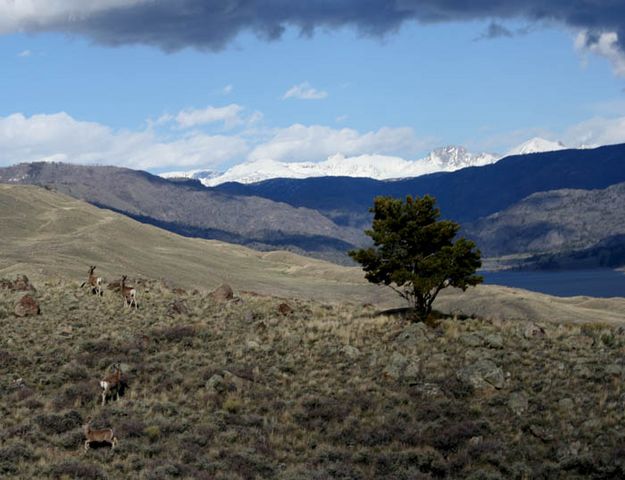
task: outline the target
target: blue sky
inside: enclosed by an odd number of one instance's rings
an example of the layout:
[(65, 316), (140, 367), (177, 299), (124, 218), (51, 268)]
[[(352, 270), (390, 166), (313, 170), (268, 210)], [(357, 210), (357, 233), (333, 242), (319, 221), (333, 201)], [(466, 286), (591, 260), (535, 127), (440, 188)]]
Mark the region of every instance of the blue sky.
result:
[[(287, 161), (321, 161), (335, 153), (353, 155), (382, 154), (416, 160), (435, 147), (451, 144), (464, 145), (475, 151), (503, 152), (536, 135), (571, 145), (625, 142), (625, 65), (616, 34), (593, 43), (582, 41), (585, 29), (561, 23), (514, 19), (495, 24), (490, 18), (432, 23), (406, 22), (380, 36), (365, 35), (355, 26), (320, 27), (310, 36), (287, 24), (280, 39), (268, 41), (244, 28), (216, 50), (189, 42), (176, 51), (164, 51), (161, 45), (132, 43), (111, 46), (88, 33), (64, 31), (57, 27), (24, 33), (24, 29), (0, 28), (0, 153), (0, 165), (33, 160), (58, 160), (82, 163), (110, 163), (158, 171), (198, 168), (225, 168), (239, 162), (264, 157)], [(493, 24), (509, 33), (493, 38), (481, 38)]]

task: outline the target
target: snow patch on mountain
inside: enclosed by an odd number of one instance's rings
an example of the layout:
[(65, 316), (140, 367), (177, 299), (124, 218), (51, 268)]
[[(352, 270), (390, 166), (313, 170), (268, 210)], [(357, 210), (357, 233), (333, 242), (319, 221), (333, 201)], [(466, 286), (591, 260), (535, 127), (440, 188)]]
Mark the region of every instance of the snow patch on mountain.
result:
[(544, 139), (545, 138), (535, 137), (519, 145), (508, 151), (507, 156), (516, 155), (520, 155), (543, 152), (556, 151), (568, 148), (563, 143)]
[(336, 154), (321, 162), (281, 162), (270, 159), (253, 160), (239, 164), (220, 174), (203, 171), (181, 172), (170, 172), (160, 175), (166, 178), (192, 178), (200, 180), (205, 186), (214, 186), (228, 182), (253, 183), (273, 178), (302, 178), (328, 176), (364, 177), (384, 180), (411, 177), (442, 171), (451, 171), (470, 166), (480, 166), (495, 162), (499, 157), (488, 153), (472, 154), (463, 147), (449, 146), (434, 150), (427, 157), (413, 161), (394, 156), (374, 154), (369, 154), (347, 157), (341, 154)]
[[(474, 166), (482, 166), (494, 163), (504, 157), (488, 153), (472, 153), (462, 146), (446, 146), (432, 151), (424, 158), (416, 160), (407, 160), (396, 156), (369, 154), (347, 157), (338, 153), (320, 162), (281, 162), (269, 158), (252, 160), (236, 165), (222, 173), (208, 170), (198, 170), (187, 172), (169, 172), (160, 175), (166, 178), (190, 178), (199, 180), (206, 186), (212, 187), (227, 182), (235, 182), (247, 184), (274, 178), (290, 178), (299, 179), (312, 177), (333, 176), (363, 177), (384, 180), (413, 177), (436, 172), (446, 172)], [(562, 143), (535, 137), (510, 150), (506, 155), (517, 155), (566, 149)]]

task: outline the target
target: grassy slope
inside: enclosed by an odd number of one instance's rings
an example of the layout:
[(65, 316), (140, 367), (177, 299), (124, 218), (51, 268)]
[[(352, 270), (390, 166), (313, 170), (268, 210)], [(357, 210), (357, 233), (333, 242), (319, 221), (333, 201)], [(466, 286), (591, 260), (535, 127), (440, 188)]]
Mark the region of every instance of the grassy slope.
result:
[(228, 281), (234, 288), (284, 296), (317, 297), (335, 300), (350, 298), (362, 301), (377, 302), (390, 297), (382, 289), (367, 285), (358, 268), (343, 268), (330, 263), (311, 259), (286, 252), (261, 253), (247, 248), (221, 242), (187, 238), (135, 221), (123, 216), (38, 187), (0, 185), (0, 230), (2, 234), (2, 250), (0, 254), (0, 276), (12, 276), (17, 273), (25, 273), (35, 278), (55, 275), (79, 279), (85, 278), (88, 265), (98, 265), (97, 273), (109, 281), (116, 280), (123, 274), (165, 279), (181, 286), (210, 289)]
[[(78, 282), (51, 281), (36, 284), (43, 315), (19, 320), (9, 314), (16, 295), (0, 289), (0, 457), (0, 478), (158, 479), (173, 478), (196, 479), (408, 479), (461, 478), (484, 479), (548, 479), (624, 478), (625, 416), (622, 406), (625, 367), (622, 362), (625, 340), (622, 329), (601, 325), (545, 325), (544, 335), (526, 335), (526, 322), (445, 320), (433, 330), (421, 324), (409, 326), (389, 317), (371, 317), (367, 307), (289, 300), (295, 312), (287, 317), (277, 314), (279, 299), (245, 295), (238, 301), (220, 306), (202, 293), (176, 293), (160, 282), (145, 283), (139, 311), (125, 312), (118, 297), (108, 292), (100, 299), (79, 288)], [(122, 362), (131, 388), (120, 400), (99, 406), (98, 381), (113, 362)], [(114, 452), (105, 447), (82, 453), (82, 422), (91, 414), (96, 427), (113, 427), (120, 440)], [(166, 312), (174, 298), (185, 302), (189, 313), (170, 317)], [(480, 366), (497, 389), (487, 383), (472, 388), (471, 382)]]
[[(227, 243), (182, 237), (54, 192), (32, 186), (0, 185), (0, 231), (2, 235), (2, 248), (0, 252), (0, 277), (11, 277), (22, 272), (36, 280), (54, 277), (84, 281), (87, 265), (98, 265), (97, 273), (107, 280), (118, 280), (122, 274), (165, 280), (174, 285), (202, 290), (212, 289), (223, 282), (228, 282), (237, 290), (255, 291), (264, 294), (341, 302), (366, 302), (383, 307), (402, 305), (397, 297), (387, 289), (367, 284), (359, 268), (348, 268), (282, 251), (263, 253)], [(435, 305), (438, 309), (491, 318), (516, 319), (563, 322), (589, 322), (598, 320), (615, 323), (625, 323), (625, 299), (589, 299), (585, 297), (562, 299), (536, 293), (495, 286), (481, 286), (463, 293), (456, 291), (444, 291)]]
[[(445, 292), (438, 308), (483, 314), (486, 320), (445, 320), (433, 329), (371, 314), (372, 309), (357, 302), (368, 299), (372, 288), (359, 279), (359, 272), (281, 252), (263, 254), (227, 244), (182, 238), (41, 189), (0, 186), (0, 277), (27, 272), (34, 280), (43, 315), (18, 320), (11, 313), (19, 294), (0, 289), (0, 478), (257, 479), (341, 479), (521, 478), (621, 478), (625, 475), (624, 336), (622, 299), (561, 299), (500, 287), (481, 287), (464, 296)], [(139, 311), (124, 311), (119, 297), (108, 290), (100, 299), (79, 288), (87, 264), (95, 262), (110, 279), (123, 273), (168, 279), (141, 282)], [(131, 386), (122, 400), (100, 407), (98, 381), (113, 362), (122, 362)], [(279, 298), (246, 294), (228, 304), (216, 304), (205, 292), (225, 279), (237, 288), (300, 298), (287, 300), (295, 312), (288, 316), (278, 314)], [(82, 455), (81, 423), (92, 414), (96, 427), (114, 427), (120, 441), (117, 451), (100, 448)], [(167, 312), (173, 300), (183, 301), (189, 312), (172, 316)], [(542, 319), (544, 332), (527, 325)], [(327, 303), (319, 298), (355, 301)], [(487, 383), (471, 386), (486, 374)], [(173, 291), (175, 286), (187, 286), (187, 292)]]

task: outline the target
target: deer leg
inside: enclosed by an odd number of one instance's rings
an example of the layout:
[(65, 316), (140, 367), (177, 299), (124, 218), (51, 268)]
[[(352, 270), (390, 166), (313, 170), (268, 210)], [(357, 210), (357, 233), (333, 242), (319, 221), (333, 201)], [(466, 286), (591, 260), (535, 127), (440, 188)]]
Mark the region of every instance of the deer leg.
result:
[(84, 449), (85, 453), (87, 452), (90, 447), (89, 442), (91, 441), (87, 440), (86, 440), (84, 445)]

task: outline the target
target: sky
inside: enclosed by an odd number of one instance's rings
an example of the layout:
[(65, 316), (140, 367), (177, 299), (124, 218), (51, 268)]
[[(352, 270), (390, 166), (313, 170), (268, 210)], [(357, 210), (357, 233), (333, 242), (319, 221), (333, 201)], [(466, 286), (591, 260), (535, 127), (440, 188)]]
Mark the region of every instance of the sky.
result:
[(433, 148), (460, 144), (475, 152), (503, 153), (535, 135), (571, 146), (625, 143), (625, 2), (618, 0), (553, 0), (546, 6), (540, 1), (382, 0), (91, 0), (0, 0), (0, 166), (40, 160), (127, 166), (155, 172), (200, 169), (224, 170), (243, 161), (264, 160), (320, 162), (338, 153), (348, 157), (371, 155), (419, 159)]

